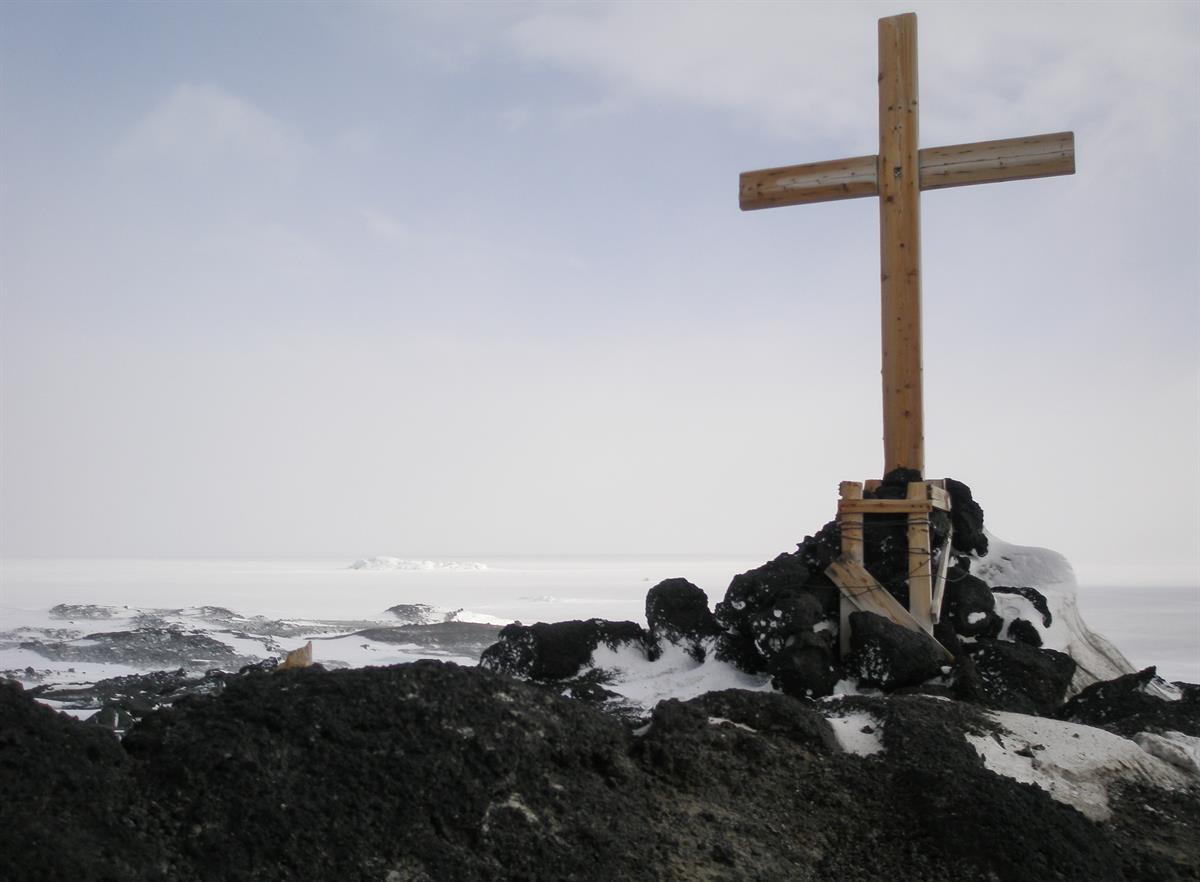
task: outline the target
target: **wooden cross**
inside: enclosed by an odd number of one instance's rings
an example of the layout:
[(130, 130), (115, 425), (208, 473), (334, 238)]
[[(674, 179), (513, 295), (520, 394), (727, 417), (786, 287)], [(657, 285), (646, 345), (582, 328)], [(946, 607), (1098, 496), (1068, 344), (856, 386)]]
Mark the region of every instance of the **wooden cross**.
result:
[(879, 154), (747, 172), (740, 176), (740, 206), (748, 210), (879, 195), (880, 219), (882, 306), (882, 363), (885, 464), (884, 475), (900, 466), (924, 472), (920, 256), (920, 191), (973, 184), (1016, 180), (1074, 173), (1074, 136), (1068, 132), (918, 150), (918, 110), (916, 16), (912, 13), (879, 19)]

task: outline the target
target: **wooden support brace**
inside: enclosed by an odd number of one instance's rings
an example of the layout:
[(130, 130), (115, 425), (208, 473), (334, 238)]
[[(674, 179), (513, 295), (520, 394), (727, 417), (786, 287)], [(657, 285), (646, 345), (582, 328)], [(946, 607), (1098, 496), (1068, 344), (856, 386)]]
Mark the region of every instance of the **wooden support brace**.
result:
[[(932, 572), (931, 533), (931, 516), (935, 509), (950, 510), (950, 500), (943, 481), (915, 481), (908, 483), (906, 499), (862, 499), (864, 487), (876, 490), (882, 483), (878, 481), (856, 482), (847, 481), (839, 483), (838, 521), (841, 537), (841, 556), (825, 570), (840, 590), (840, 648), (843, 655), (850, 651), (849, 615), (856, 610), (875, 612), (911, 630), (918, 630), (932, 637), (933, 626), (939, 618), (950, 551), (949, 538), (943, 548), (936, 578)], [(906, 610), (864, 567), (864, 522), (866, 515), (907, 515), (909, 605)]]
[[(933, 509), (933, 504), (928, 499), (843, 499), (838, 502), (838, 515), (857, 514), (895, 515), (900, 514), (923, 513), (927, 514)], [(911, 486), (922, 486), (915, 483)]]
[[(864, 518), (862, 513), (847, 512), (843, 514), (839, 509), (838, 520), (841, 542), (842, 559), (862, 568), (864, 561)], [(841, 656), (849, 653), (849, 615), (853, 608), (843, 596), (839, 603), (839, 643)], [(861, 483), (849, 481), (839, 483), (839, 502), (855, 500), (861, 501), (863, 488)]]
[(952, 550), (953, 527), (952, 526), (940, 552), (938, 571), (934, 580), (931, 611), (932, 621), (936, 626), (940, 621), (949, 560)]
[[(850, 641), (849, 614), (854, 611), (864, 611), (878, 614), (909, 630), (928, 635), (928, 631), (868, 572), (859, 564), (840, 558), (829, 565), (825, 572), (841, 592), (841, 621), (840, 645), (843, 656), (850, 651)], [(953, 657), (939, 642), (938, 647), (947, 658)]]
[[(923, 512), (913, 512), (908, 515), (908, 530), (909, 610), (914, 618), (927, 633), (932, 634), (933, 622), (931, 613), (932, 599), (931, 549), (930, 542), (930, 508)], [(911, 482), (908, 487), (909, 500), (920, 500), (929, 493), (925, 482)]]

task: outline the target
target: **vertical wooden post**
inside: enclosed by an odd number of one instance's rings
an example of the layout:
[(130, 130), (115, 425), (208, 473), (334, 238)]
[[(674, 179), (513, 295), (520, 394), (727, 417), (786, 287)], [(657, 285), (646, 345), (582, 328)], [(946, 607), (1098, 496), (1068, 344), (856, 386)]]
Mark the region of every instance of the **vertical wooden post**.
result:
[[(864, 562), (864, 516), (861, 512), (838, 514), (842, 556), (848, 561), (861, 566)], [(839, 642), (841, 656), (846, 656), (850, 650), (850, 635), (849, 616), (853, 608), (843, 593), (839, 602)], [(863, 496), (863, 486), (860, 482), (844, 481), (839, 484), (839, 495), (841, 499), (852, 499), (861, 500)]]
[(918, 146), (918, 98), (916, 16), (910, 13), (879, 19), (879, 111), (880, 141), (878, 176), (880, 202), (882, 314), (882, 368), (885, 474), (900, 466), (924, 472), (919, 209), (920, 181)]
[[(928, 633), (932, 634), (932, 580), (930, 527), (931, 511), (908, 514), (907, 538), (908, 542), (909, 599), (908, 608), (913, 617)], [(929, 487), (925, 482), (913, 481), (908, 484), (907, 499), (924, 501), (929, 498)]]
[[(842, 513), (839, 518), (842, 555), (848, 560), (861, 565), (864, 561), (863, 530), (863, 513)], [(845, 481), (839, 484), (839, 498), (846, 500), (861, 500), (863, 496), (863, 484), (859, 482)]]

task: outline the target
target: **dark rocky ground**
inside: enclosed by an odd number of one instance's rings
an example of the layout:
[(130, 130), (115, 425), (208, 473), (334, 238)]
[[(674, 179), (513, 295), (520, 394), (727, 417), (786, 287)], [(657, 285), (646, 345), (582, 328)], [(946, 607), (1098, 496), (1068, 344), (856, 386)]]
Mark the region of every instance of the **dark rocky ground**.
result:
[(11, 683), (0, 689), (0, 878), (11, 880), (125, 879), (394, 880), (748, 880), (752, 879), (1129, 880), (1200, 878), (1199, 811), (1195, 794), (1131, 792), (1111, 824), (1098, 825), (1045, 793), (990, 772), (960, 735), (995, 728), (974, 706), (920, 695), (846, 699), (881, 719), (886, 753), (864, 758), (839, 751), (828, 722), (811, 704), (780, 694), (727, 691), (658, 705), (648, 728), (634, 728), (596, 708), (495, 673), (437, 661), (385, 668), (335, 671), (250, 672), (230, 680), (220, 694), (190, 698), (148, 715), (120, 741), (100, 727), (83, 725), (40, 705)]
[[(1200, 737), (1200, 687), (1159, 682), (1151, 668), (1068, 695), (1076, 663), (1041, 643), (1053, 612), (1034, 586), (989, 586), (969, 572), (973, 556), (986, 550), (982, 510), (962, 483), (950, 482), (955, 514), (934, 519), (934, 543), (952, 536), (950, 578), (936, 643), (866, 612), (850, 616), (852, 654), (837, 657), (838, 593), (823, 572), (838, 551), (835, 523), (763, 566), (737, 576), (714, 610), (702, 590), (682, 579), (667, 580), (647, 594), (646, 624), (595, 620), (491, 628), (429, 618), (425, 609), (392, 610), (403, 623), (371, 639), (424, 640), (483, 652), (478, 669), (431, 661), (385, 668), (273, 671), (267, 663), (233, 673), (182, 670), (94, 683), (79, 700), (104, 706), (96, 720), (83, 725), (38, 703), (37, 698), (69, 702), (72, 696), (0, 681), (0, 880), (490, 880), (1089, 880), (1200, 880), (1200, 790), (1118, 785), (1109, 788), (1110, 819), (1099, 824), (1037, 787), (992, 773), (963, 735), (1001, 738), (990, 709), (1032, 714), (1095, 726), (1126, 738), (1173, 733)], [(643, 710), (618, 701), (611, 673), (591, 666), (592, 652), (603, 644), (653, 664), (670, 642), (702, 664), (714, 660), (771, 679), (780, 692), (720, 691)], [(901, 599), (906, 592), (903, 524), (884, 518), (866, 523), (866, 558), (872, 573)], [(885, 749), (870, 757), (843, 752), (828, 715), (869, 712)], [(1028, 620), (1001, 621), (994, 596), (1019, 593), (1035, 612)], [(842, 681), (874, 693), (822, 702)], [(899, 474), (876, 493), (903, 497), (908, 476)], [(63, 618), (85, 618), (92, 610), (72, 609)]]

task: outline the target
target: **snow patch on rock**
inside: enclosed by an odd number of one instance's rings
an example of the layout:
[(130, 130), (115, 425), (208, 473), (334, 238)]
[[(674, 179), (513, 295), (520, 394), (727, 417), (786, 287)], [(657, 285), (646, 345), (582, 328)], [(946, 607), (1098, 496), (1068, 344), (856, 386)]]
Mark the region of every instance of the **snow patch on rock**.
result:
[(992, 587), (1034, 587), (1045, 596), (1052, 616), (1050, 627), (1042, 628), (1040, 619), (1031, 616), (1032, 604), (1017, 595), (997, 596), (998, 611), (1005, 620), (1005, 629), (1017, 617), (1026, 618), (1040, 628), (1044, 648), (1057, 650), (1071, 656), (1078, 665), (1068, 694), (1073, 694), (1093, 683), (1118, 677), (1135, 671), (1134, 667), (1110, 641), (1089, 629), (1080, 616), (1077, 601), (1077, 584), (1072, 567), (1063, 555), (1045, 548), (1012, 545), (988, 533), (988, 554), (972, 561), (971, 572)]
[(633, 644), (620, 645), (615, 650), (601, 643), (593, 653), (590, 667), (602, 669), (607, 676), (603, 687), (621, 696), (630, 703), (649, 711), (661, 700), (673, 698), (685, 701), (708, 692), (734, 688), (755, 691), (774, 691), (768, 675), (753, 675), (742, 672), (733, 666), (716, 658), (712, 651), (706, 652), (704, 661), (698, 662), (686, 647), (669, 641), (662, 641), (660, 656), (652, 662), (640, 647)]
[(1134, 736), (1134, 741), (1147, 753), (1200, 779), (1200, 738), (1175, 731), (1169, 731), (1162, 733), (1141, 732)]
[(980, 755), (989, 770), (1019, 781), (1037, 785), (1058, 801), (1072, 806), (1092, 820), (1105, 821), (1111, 816), (1107, 793), (1109, 783), (1124, 781), (1174, 789), (1188, 786), (1195, 778), (1182, 770), (1152, 755), (1133, 741), (1097, 728), (1039, 717), (996, 711), (987, 714), (1005, 730), (1005, 734), (969, 735), (964, 736)]
[(872, 756), (885, 750), (882, 739), (882, 722), (868, 711), (850, 711), (840, 716), (832, 716), (828, 718), (839, 744), (845, 752), (861, 756)]

